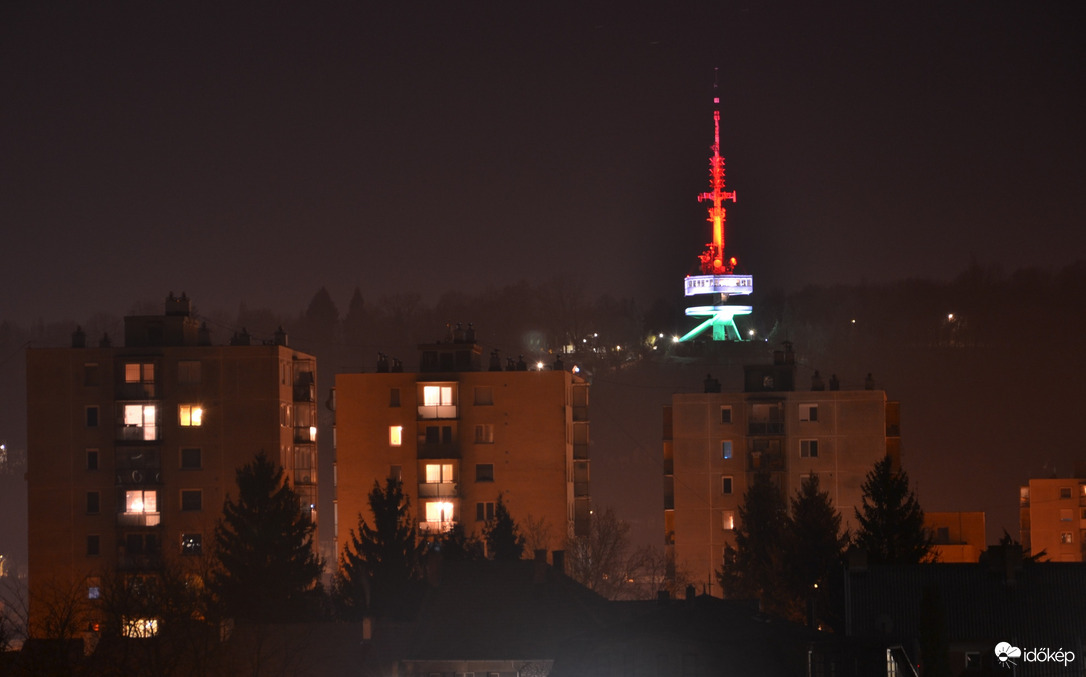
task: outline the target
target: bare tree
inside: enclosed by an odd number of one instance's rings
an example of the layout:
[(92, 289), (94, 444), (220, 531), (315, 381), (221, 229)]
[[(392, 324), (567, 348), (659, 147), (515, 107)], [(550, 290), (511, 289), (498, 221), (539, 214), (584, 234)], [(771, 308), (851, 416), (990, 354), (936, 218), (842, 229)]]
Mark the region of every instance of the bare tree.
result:
[(575, 580), (608, 599), (632, 598), (640, 596), (637, 583), (645, 564), (646, 552), (642, 550), (631, 551), (628, 535), (631, 525), (617, 517), (611, 508), (592, 514), (588, 536), (569, 536), (566, 544), (568, 573)]

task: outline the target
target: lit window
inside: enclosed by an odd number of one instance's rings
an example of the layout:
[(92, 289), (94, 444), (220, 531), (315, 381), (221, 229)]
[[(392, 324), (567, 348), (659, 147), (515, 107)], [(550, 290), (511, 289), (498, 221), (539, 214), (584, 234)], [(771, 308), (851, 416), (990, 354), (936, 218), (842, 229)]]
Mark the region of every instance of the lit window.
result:
[(723, 460), (728, 460), (732, 458), (733, 452), (733, 444), (731, 440), (725, 440), (721, 442), (721, 456)]
[(488, 406), (493, 405), (493, 388), (489, 386), (481, 386), (474, 389), (474, 404), (477, 406)]
[(476, 464), (476, 482), (494, 482), (494, 464)]
[(454, 481), (453, 476), (453, 464), (427, 464), (425, 467), (425, 478), (426, 483), (450, 483)]
[(732, 424), (732, 408), (729, 404), (724, 406), (721, 406), (720, 413), (720, 424)]
[(101, 596), (101, 591), (100, 586), (96, 583), (92, 583), (88, 585), (87, 599), (99, 599)]
[(800, 454), (801, 458), (818, 458), (818, 440), (800, 440)]
[(476, 505), (476, 521), (489, 521), (494, 519), (495, 509), (495, 502), (478, 502)]
[(457, 418), (456, 393), (456, 385), (423, 385), (421, 389), (421, 402), (418, 408), (418, 416), (423, 419)]
[(160, 516), (157, 507), (157, 491), (129, 490), (125, 492), (125, 515), (142, 517), (142, 523), (147, 526), (154, 526), (158, 524)]
[(429, 501), (424, 504), (426, 522), (420, 526), (425, 530), (430, 531), (446, 531), (451, 527), (454, 517), (453, 513), (454, 507), (452, 503), (447, 501)]
[(799, 420), (805, 422), (818, 422), (818, 404), (799, 404)]
[(722, 493), (725, 495), (731, 495), (733, 492), (733, 476), (722, 476)]
[(157, 440), (156, 409), (155, 405), (125, 404), (124, 409), (124, 425), (125, 429), (124, 440)]
[(194, 556), (202, 554), (202, 534), (194, 533), (186, 533), (181, 535), (181, 555), (187, 555)]
[(494, 444), (494, 426), (491, 424), (477, 424), (475, 427), (475, 444)]
[(181, 490), (181, 511), (198, 511), (202, 510), (202, 490)]
[(390, 446), (401, 446), (402, 444), (403, 426), (390, 426), (389, 431), (389, 442)]
[(734, 530), (735, 526), (735, 511), (731, 510), (725, 510), (722, 514), (722, 528), (725, 530)]
[(1061, 532), (1061, 544), (1073, 544), (1073, 539), (1071, 532)]
[(154, 367), (153, 363), (129, 363), (125, 365), (125, 383), (154, 383)]
[(127, 638), (147, 638), (154, 637), (158, 631), (158, 619), (136, 618), (131, 619), (123, 616), (122, 621), (122, 635)]
[(450, 386), (423, 386), (424, 406), (441, 406), (454, 404), (453, 399), (453, 388)]
[(184, 404), (179, 406), (180, 424), (183, 427), (197, 427), (202, 425), (202, 418), (203, 410), (199, 405), (189, 404)]
[(202, 452), (200, 448), (182, 448), (180, 451), (180, 465), (181, 469), (190, 470), (198, 470), (202, 468)]

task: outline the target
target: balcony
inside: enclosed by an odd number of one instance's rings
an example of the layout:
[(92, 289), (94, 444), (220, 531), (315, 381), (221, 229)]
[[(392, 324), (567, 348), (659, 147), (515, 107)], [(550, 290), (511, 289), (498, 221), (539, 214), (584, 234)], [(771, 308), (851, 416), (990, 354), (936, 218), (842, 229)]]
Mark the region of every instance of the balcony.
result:
[(159, 526), (161, 522), (161, 514), (157, 512), (137, 512), (127, 513), (117, 513), (117, 526), (127, 528), (152, 527)]
[(576, 460), (589, 460), (589, 447), (588, 443), (573, 443), (573, 458)]
[(456, 443), (435, 443), (419, 442), (417, 446), (417, 455), (419, 459), (458, 459), (461, 457), (460, 450), (460, 445)]
[(439, 483), (420, 483), (418, 486), (418, 495), (420, 499), (427, 498), (455, 498), (459, 497), (457, 484), (450, 482), (443, 482)]
[(162, 568), (164, 564), (163, 556), (160, 552), (152, 553), (139, 553), (131, 554), (126, 552), (123, 546), (119, 548), (117, 570), (129, 572), (136, 571), (149, 571), (158, 570)]
[(763, 420), (759, 421), (748, 421), (748, 435), (781, 435), (785, 434), (785, 426), (783, 420)]
[(421, 420), (446, 419), (457, 419), (457, 405), (420, 405), (417, 407), (418, 417)]
[(783, 455), (777, 453), (763, 452), (752, 452), (749, 456), (749, 465), (748, 470), (753, 471), (784, 471), (784, 459)]
[(295, 426), (294, 431), (294, 438), (293, 440), (295, 444), (304, 444), (316, 442), (316, 426)]
[(316, 391), (315, 384), (311, 383), (306, 384), (296, 383), (293, 388), (293, 401), (297, 403), (312, 403), (316, 401)]
[(126, 425), (122, 424), (117, 426), (116, 431), (116, 442), (146, 442), (158, 440), (157, 430), (157, 426), (151, 425)]
[(588, 415), (588, 406), (572, 406), (572, 420), (576, 422), (586, 422), (589, 420)]
[(157, 384), (152, 382), (145, 383), (121, 383), (116, 385), (115, 396), (115, 400), (147, 400), (156, 399), (159, 397)]

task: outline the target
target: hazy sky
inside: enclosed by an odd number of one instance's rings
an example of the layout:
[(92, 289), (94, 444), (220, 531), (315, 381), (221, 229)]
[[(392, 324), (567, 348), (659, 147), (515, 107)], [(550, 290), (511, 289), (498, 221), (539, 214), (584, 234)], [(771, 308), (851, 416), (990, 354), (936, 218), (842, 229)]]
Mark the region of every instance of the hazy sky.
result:
[(646, 12), (639, 3), (415, 2), (161, 2), (13, 2), (0, 6), (0, 281), (0, 320), (77, 319), (96, 308), (125, 313), (133, 302), (185, 289), (204, 310), (248, 304), (297, 311), (324, 284), (342, 307), (356, 284), (368, 299), (405, 288), (427, 296), (567, 274), (595, 294), (680, 297), (681, 281), (710, 235), (696, 194), (707, 189), (713, 69), (719, 66), (728, 185), (740, 198), (729, 211), (729, 248), (760, 288), (955, 275), (970, 262), (1059, 266), (1086, 255), (1079, 196), (1086, 183), (1085, 28), (1074, 3), (980, 2), (882, 3), (721, 2), (663, 3)]

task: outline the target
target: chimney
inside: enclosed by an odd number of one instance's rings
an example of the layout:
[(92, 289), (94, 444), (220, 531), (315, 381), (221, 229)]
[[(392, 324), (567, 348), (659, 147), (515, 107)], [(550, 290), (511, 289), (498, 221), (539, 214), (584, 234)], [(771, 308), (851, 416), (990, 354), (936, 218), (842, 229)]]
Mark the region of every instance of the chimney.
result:
[(285, 331), (281, 325), (280, 325), (277, 330), (274, 334), (274, 341), (275, 345), (280, 346), (288, 347), (288, 335)]
[(81, 326), (77, 326), (71, 337), (71, 348), (86, 348), (86, 335)]
[(211, 346), (211, 339), (210, 330), (205, 322), (202, 322), (198, 330), (197, 343), (200, 346)]
[(552, 553), (552, 566), (556, 573), (560, 575), (565, 575), (564, 558), (564, 550), (554, 550)]

